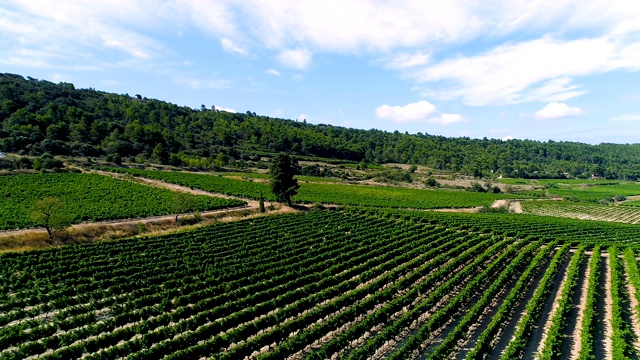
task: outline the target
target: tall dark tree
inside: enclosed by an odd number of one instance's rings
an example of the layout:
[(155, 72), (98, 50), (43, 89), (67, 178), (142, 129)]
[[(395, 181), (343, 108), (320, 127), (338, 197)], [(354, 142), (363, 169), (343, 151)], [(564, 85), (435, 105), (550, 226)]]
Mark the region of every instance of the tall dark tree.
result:
[(288, 206), (292, 205), (291, 197), (296, 195), (299, 188), (298, 180), (294, 178), (296, 170), (296, 163), (288, 154), (282, 153), (278, 153), (272, 160), (270, 168), (271, 180), (271, 189), (277, 200), (281, 202), (286, 202)]

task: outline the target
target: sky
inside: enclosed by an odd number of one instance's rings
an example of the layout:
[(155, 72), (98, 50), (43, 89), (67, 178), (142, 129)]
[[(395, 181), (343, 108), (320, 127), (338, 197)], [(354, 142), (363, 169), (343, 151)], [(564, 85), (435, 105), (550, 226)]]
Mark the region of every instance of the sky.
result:
[(444, 0), (321, 0), (133, 0), (0, 0), (0, 72), (18, 74), (48, 81), (74, 83), (76, 87), (153, 98), (195, 108), (214, 106), (218, 109), (355, 128), (476, 138), (552, 140), (591, 143), (640, 143), (640, 3), (636, 0)]

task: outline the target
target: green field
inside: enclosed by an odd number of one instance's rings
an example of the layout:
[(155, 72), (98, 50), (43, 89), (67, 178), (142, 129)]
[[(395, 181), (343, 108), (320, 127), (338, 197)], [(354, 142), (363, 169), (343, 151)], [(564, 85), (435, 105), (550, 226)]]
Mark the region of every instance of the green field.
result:
[[(445, 190), (434, 190), (379, 186), (367, 186), (342, 184), (312, 183), (301, 182), (299, 193), (292, 199), (298, 203), (314, 203), (379, 207), (428, 209), (439, 208), (462, 208), (489, 205), (497, 199), (513, 198), (513, 195), (469, 192)], [(164, 171), (154, 171), (126, 168), (108, 168), (111, 171), (160, 180), (207, 191), (248, 198), (258, 199), (261, 191), (267, 200), (275, 200), (267, 182), (256, 182), (226, 178), (219, 175), (214, 175)]]
[[(631, 323), (620, 315), (632, 295), (622, 289), (628, 283), (638, 289), (640, 282), (637, 261), (640, 238), (636, 226), (523, 215), (433, 213), (398, 210), (350, 209), (281, 215), (218, 224), (176, 234), (81, 245), (72, 245), (48, 250), (0, 255), (0, 358), (10, 360), (33, 356), (49, 359), (85, 358), (172, 359), (200, 358), (241, 359), (252, 355), (259, 359), (283, 359), (293, 356), (310, 359), (340, 358), (361, 359), (378, 354), (391, 359), (424, 358), (428, 359), (457, 358), (525, 358), (540, 346), (544, 352), (569, 357), (572, 342), (581, 339), (584, 356), (610, 351), (619, 354), (632, 354), (633, 339), (627, 336)], [(613, 315), (613, 343), (607, 349), (594, 327), (604, 308), (597, 306), (605, 295), (614, 300), (608, 309)], [(587, 298), (582, 333), (565, 335), (571, 321), (576, 291)], [(549, 315), (547, 340), (540, 345), (540, 334), (547, 326), (535, 326)], [(610, 291), (605, 292), (599, 271), (609, 273)], [(543, 304), (556, 298), (558, 310), (550, 314)], [(585, 276), (585, 293), (578, 284), (580, 277)], [(517, 331), (505, 333), (504, 328), (517, 325)]]
[[(64, 205), (64, 213), (68, 214), (75, 222), (130, 218), (168, 214), (174, 211), (175, 193), (171, 191), (138, 184), (105, 176), (94, 174), (66, 173), (55, 173), (51, 174), (0, 175), (0, 230), (35, 227), (37, 225), (29, 218), (35, 202), (47, 197), (59, 198)], [(202, 211), (242, 205), (242, 201), (203, 196), (187, 195), (193, 202), (192, 211), (198, 210)]]

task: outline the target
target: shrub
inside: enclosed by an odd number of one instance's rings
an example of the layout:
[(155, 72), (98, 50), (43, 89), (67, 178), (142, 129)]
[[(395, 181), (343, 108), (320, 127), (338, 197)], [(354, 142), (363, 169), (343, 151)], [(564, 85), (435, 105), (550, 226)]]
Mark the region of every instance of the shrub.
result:
[(436, 180), (432, 178), (429, 178), (424, 182), (425, 186), (430, 187), (440, 187), (440, 185)]

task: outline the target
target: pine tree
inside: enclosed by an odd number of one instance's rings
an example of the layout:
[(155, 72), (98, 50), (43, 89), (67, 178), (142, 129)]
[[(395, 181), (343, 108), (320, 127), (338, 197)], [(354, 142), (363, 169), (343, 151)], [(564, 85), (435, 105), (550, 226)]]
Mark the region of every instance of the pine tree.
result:
[(272, 160), (270, 168), (271, 180), (271, 189), (277, 200), (281, 202), (286, 202), (288, 206), (292, 205), (291, 197), (296, 195), (299, 188), (298, 180), (294, 178), (296, 165), (293, 159), (288, 154), (282, 153), (278, 153)]

